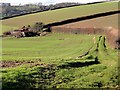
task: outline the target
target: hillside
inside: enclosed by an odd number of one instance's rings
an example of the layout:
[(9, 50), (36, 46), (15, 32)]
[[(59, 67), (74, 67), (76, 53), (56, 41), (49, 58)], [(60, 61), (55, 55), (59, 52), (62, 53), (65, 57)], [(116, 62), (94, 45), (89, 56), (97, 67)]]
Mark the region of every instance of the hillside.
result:
[(13, 18), (5, 20), (2, 21), (4, 27), (5, 26), (9, 26), (20, 27), (25, 25), (32, 24), (36, 22), (41, 21), (45, 23), (46, 24), (50, 23), (57, 22), (65, 20), (79, 17), (91, 15), (99, 13), (101, 13), (105, 12), (118, 10), (118, 2), (104, 2), (106, 3), (101, 3), (88, 5), (78, 6), (67, 8), (57, 10), (49, 11), (41, 12), (39, 13), (26, 15)]
[(117, 31), (118, 27), (118, 18), (119, 14), (113, 14), (115, 15), (111, 15), (97, 18), (86, 20), (80, 21), (73, 23), (71, 23), (63, 25), (57, 26), (58, 27), (62, 27), (75, 28), (84, 28), (88, 27), (86, 28), (94, 27), (99, 28), (112, 27), (116, 29)]
[[(0, 78), (2, 78), (2, 89), (5, 90), (28, 90), (41, 89), (39, 90), (49, 89), (70, 88), (71, 90), (82, 88), (88, 88), (103, 89), (101, 88), (110, 89), (115, 88), (116, 90), (119, 86), (119, 80), (118, 67), (118, 52), (120, 51), (117, 47), (116, 49), (112, 48), (108, 41), (109, 40), (113, 42), (116, 40), (115, 36), (119, 38), (115, 35), (119, 32), (115, 31), (114, 33), (111, 29), (110, 31), (106, 31), (109, 29), (102, 29), (105, 27), (112, 27), (118, 30), (118, 14), (113, 14), (102, 17), (70, 23), (65, 25), (54, 26), (58, 28), (60, 27), (65, 28), (66, 31), (70, 30), (70, 28), (74, 31), (80, 28), (83, 32), (77, 33), (73, 33), (69, 34), (67, 33), (47, 32), (46, 36), (25, 37), (17, 38), (11, 36), (0, 38), (2, 39), (0, 43), (2, 46), (2, 62), (1, 69), (2, 75), (0, 75)], [(89, 5), (79, 6), (74, 7), (55, 10), (51, 11), (47, 11), (39, 13), (26, 15), (4, 20), (2, 21), (3, 25), (1, 25), (4, 33), (4, 31), (13, 30), (29, 24), (33, 24), (33, 23), (38, 21), (42, 21), (46, 24), (52, 23), (56, 22), (57, 23), (61, 21), (90, 15), (118, 10), (118, 2), (105, 2), (107, 3), (102, 3)], [(62, 31), (62, 29), (54, 29), (57, 31)], [(101, 31), (96, 34), (93, 30), (93, 29), (97, 32), (97, 31)], [(104, 34), (104, 31), (110, 32), (105, 34)], [(85, 30), (86, 30), (87, 34), (84, 34)], [(88, 27), (89, 31), (90, 32), (85, 28)], [(93, 31), (93, 34), (89, 33)], [(120, 43), (117, 40), (116, 43)], [(54, 27), (50, 28), (53, 30)], [(93, 28), (94, 27), (98, 28)]]

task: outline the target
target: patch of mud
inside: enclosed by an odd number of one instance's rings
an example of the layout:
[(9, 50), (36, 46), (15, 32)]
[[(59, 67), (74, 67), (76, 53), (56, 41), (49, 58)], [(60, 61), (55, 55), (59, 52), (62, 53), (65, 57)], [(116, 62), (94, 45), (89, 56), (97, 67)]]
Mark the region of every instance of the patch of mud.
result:
[[(94, 52), (96, 52), (96, 54), (99, 50), (101, 46), (102, 46), (104, 50), (108, 55), (105, 42), (106, 39), (105, 36), (99, 36), (98, 42), (95, 44), (96, 48), (95, 47)], [(93, 45), (90, 49), (89, 47), (89, 50), (88, 50), (84, 53), (76, 58), (77, 59), (82, 58), (88, 55), (89, 55), (89, 54), (93, 48)], [(91, 59), (92, 58), (93, 60), (93, 56), (91, 54), (88, 58), (87, 56), (87, 59)], [(98, 57), (96, 57), (95, 60), (98, 60)], [(100, 44), (101, 44), (101, 45), (100, 46)]]
[(31, 65), (30, 66), (30, 67), (37, 66), (43, 66), (41, 67), (50, 66), (47, 64), (43, 63), (40, 61), (2, 61), (0, 65), (2, 68), (6, 68), (15, 67), (27, 64)]
[(107, 32), (106, 33), (106, 41), (113, 47), (111, 48), (120, 49), (120, 41), (119, 30), (112, 29)]

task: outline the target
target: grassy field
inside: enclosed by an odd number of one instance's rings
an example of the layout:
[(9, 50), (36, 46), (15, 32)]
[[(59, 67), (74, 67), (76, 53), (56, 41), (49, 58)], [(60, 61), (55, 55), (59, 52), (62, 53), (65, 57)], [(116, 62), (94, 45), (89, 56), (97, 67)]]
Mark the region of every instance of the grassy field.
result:
[[(12, 61), (18, 62), (23, 61), (23, 62), (27, 61), (31, 61), (27, 63), (20, 66), (2, 68), (3, 89), (22, 89), (43, 88), (41, 89), (50, 88), (114, 88), (118, 87), (118, 71), (117, 67), (118, 63), (118, 55), (117, 50), (113, 50), (105, 43), (104, 36), (100, 37), (99, 35), (85, 35), (65, 34), (59, 34), (55, 33), (57, 34), (49, 34), (48, 36), (42, 37), (38, 37), (24, 38), (18, 39), (10, 37), (8, 38), (3, 38), (3, 44), (2, 42), (3, 48), (3, 62)], [(31, 62), (44, 63), (40, 65), (35, 65), (31, 66), (30, 63)], [(93, 43), (93, 37), (95, 36), (96, 38), (96, 43)], [(87, 52), (89, 51), (89, 53), (85, 55), (83, 54)], [(84, 56), (80, 57), (78, 57), (82, 55)]]
[(25, 25), (32, 24), (36, 22), (42, 21), (43, 22), (46, 24), (55, 22), (59, 22), (60, 21), (69, 19), (74, 18), (85, 16), (94, 14), (106, 12), (111, 11), (118, 10), (118, 2), (105, 2), (107, 3), (102, 3), (90, 5), (86, 5), (73, 7), (61, 9), (50, 11), (41, 12), (39, 13), (26, 15), (13, 18), (5, 20), (2, 21), (3, 25), (8, 26), (6, 27), (12, 26), (17, 27), (21, 27)]
[[(95, 35), (90, 35), (70, 34), (51, 33), (46, 36), (40, 37), (19, 38), (19, 39), (12, 37), (4, 37), (0, 43), (2, 46), (2, 62), (3, 68), (1, 69), (2, 73), (0, 76), (2, 79), (3, 89), (8, 90), (12, 89), (17, 90), (15, 89), (20, 89), (20, 90), (24, 88), (26, 90), (38, 88), (40, 89), (51, 88), (117, 88), (118, 86), (118, 50), (111, 49), (109, 45), (105, 43), (105, 36)], [(94, 14), (102, 12), (118, 10), (118, 2), (105, 2), (107, 3), (102, 3), (91, 5), (79, 6), (50, 11), (47, 11), (39, 13), (22, 16), (9, 19), (5, 20), (2, 21), (2, 30), (3, 30), (0, 34), (3, 32), (14, 29), (19, 28), (25, 25), (32, 24), (38, 21), (42, 21), (46, 24), (53, 22), (57, 22), (63, 20)], [(107, 17), (102, 17), (102, 21), (100, 18), (97, 22), (93, 22), (92, 24), (96, 23), (101, 23), (100, 27), (104, 23), (106, 27), (106, 25), (115, 25), (114, 21), (108, 24), (108, 19), (109, 18), (109, 20), (113, 20), (116, 18), (116, 14), (114, 18), (114, 16)], [(94, 36), (95, 38), (95, 44), (93, 41)]]
[(0, 34), (1, 36), (3, 32), (10, 31), (16, 29), (18, 29), (18, 27), (11, 26), (7, 26), (2, 24), (0, 24), (0, 30), (1, 28)]
[[(14, 38), (3, 38), (3, 60), (11, 60), (22, 59), (29, 60), (30, 58), (33, 59), (39, 58), (44, 59), (49, 59), (64, 58), (74, 57), (81, 54), (90, 48), (93, 44), (92, 40), (93, 36), (89, 36), (89, 38), (88, 37), (84, 37), (84, 35), (76, 35), (72, 34), (72, 35), (67, 34), (67, 35), (62, 34), (58, 34), (52, 35), (50, 33), (50, 36), (42, 37), (23, 38), (19, 39), (12, 37)], [(88, 43), (87, 43), (89, 39), (89, 41), (92, 41)], [(74, 43), (74, 44), (71, 43), (75, 42)], [(84, 43), (85, 41), (86, 43)], [(90, 47), (87, 47), (88, 46)]]

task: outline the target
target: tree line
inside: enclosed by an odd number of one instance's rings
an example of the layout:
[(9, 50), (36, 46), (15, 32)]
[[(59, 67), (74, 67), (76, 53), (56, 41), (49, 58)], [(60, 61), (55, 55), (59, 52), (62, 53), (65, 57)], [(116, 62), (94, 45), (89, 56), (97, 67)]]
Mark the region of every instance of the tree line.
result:
[(0, 7), (2, 10), (0, 12), (0, 17), (1, 15), (0, 19), (3, 19), (9, 17), (16, 16), (19, 15), (17, 16), (31, 13), (33, 13), (45, 11), (57, 9), (68, 7), (77, 6), (82, 4), (78, 3), (60, 3), (56, 4), (52, 5), (54, 4), (46, 5), (42, 5), (42, 3), (37, 3), (39, 4), (29, 4), (14, 6), (10, 6), (12, 5), (6, 6), (2, 6)]
[(4, 3), (4, 4), (2, 7), (0, 2), (0, 19), (5, 19), (14, 17), (28, 14), (40, 12), (45, 11), (58, 9), (63, 8), (76, 6), (85, 5), (91, 4), (102, 3), (110, 1), (115, 1), (113, 0), (103, 0), (105, 1), (100, 1), (88, 3), (82, 4), (84, 3), (69, 2), (61, 3), (46, 5), (41, 4), (43, 3), (32, 4), (28, 4), (22, 5), (20, 4), (16, 6), (12, 6), (12, 5), (8, 3)]

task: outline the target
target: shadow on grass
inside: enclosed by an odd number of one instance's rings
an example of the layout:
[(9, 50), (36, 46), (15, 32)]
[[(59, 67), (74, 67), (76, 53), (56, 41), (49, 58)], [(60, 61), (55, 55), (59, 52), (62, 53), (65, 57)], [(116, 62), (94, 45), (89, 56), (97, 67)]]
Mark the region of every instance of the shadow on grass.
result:
[[(35, 89), (39, 90), (43, 90), (47, 88), (51, 85), (51, 83), (55, 76), (55, 71), (53, 66), (49, 66), (47, 67), (39, 67), (35, 69), (34, 68), (30, 70), (32, 71), (30, 72), (26, 71), (28, 70), (22, 71), (23, 70), (19, 71), (16, 71), (19, 73), (15, 74), (17, 73), (13, 71), (11, 75), (11, 73), (8, 75), (7, 73), (8, 77), (3, 77), (2, 80), (2, 90), (37, 90)], [(14, 77), (11, 77), (12, 76)]]
[(88, 66), (96, 64), (100, 64), (100, 61), (99, 63), (97, 56), (94, 61), (90, 61), (82, 62), (72, 62), (58, 66), (58, 68), (63, 68), (61, 69), (70, 68), (76, 68)]

